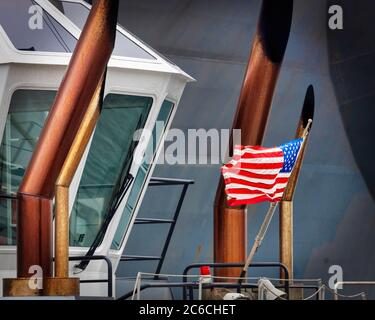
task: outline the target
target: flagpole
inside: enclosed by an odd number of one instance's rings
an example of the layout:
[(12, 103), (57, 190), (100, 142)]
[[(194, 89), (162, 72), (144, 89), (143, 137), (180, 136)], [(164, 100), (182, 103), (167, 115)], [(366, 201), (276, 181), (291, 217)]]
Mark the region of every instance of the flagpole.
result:
[[(302, 153), (295, 165), (293, 172), (290, 177), (288, 185), (284, 191), (283, 197), (279, 205), (279, 252), (280, 262), (288, 268), (290, 280), (294, 278), (293, 253), (293, 198), (297, 183), (300, 170), (301, 168), (308, 139), (307, 137), (301, 152)], [(306, 91), (304, 102), (297, 128), (295, 138), (301, 138), (304, 130), (308, 123), (308, 119), (313, 119), (315, 103), (314, 89), (311, 84)], [(285, 274), (283, 268), (280, 271), (280, 278), (285, 278)], [(309, 133), (311, 130), (311, 125), (310, 127)]]
[[(258, 233), (255, 239), (254, 243), (250, 252), (248, 256), (245, 264), (241, 272), (239, 280), (239, 284), (242, 283), (246, 274), (247, 270), (251, 263), (256, 252), (261, 245), (264, 238), (273, 216), (278, 202), (272, 202), (270, 206)], [(297, 162), (302, 154), (301, 150), (303, 150), (304, 144), (307, 136), (309, 132), (309, 129), (312, 123), (312, 119), (309, 119), (306, 127), (303, 132), (302, 138), (303, 140), (300, 147), (298, 155), (296, 161)], [(292, 171), (294, 171), (294, 167)]]

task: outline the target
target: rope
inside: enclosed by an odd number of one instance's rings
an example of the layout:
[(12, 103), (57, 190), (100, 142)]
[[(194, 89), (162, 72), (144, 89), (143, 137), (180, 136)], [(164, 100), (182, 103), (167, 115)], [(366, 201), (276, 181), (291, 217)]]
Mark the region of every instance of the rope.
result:
[[(367, 296), (365, 291), (356, 294), (350, 295), (339, 294), (329, 287), (323, 283), (314, 293), (307, 297), (301, 300), (310, 300), (315, 297), (324, 289), (328, 290), (332, 294), (342, 298), (353, 299), (361, 296), (363, 297)], [(165, 274), (159, 274), (153, 273), (139, 272), (137, 275), (135, 284), (133, 292), (133, 296), (132, 299), (134, 299), (137, 291), (137, 288), (142, 277), (142, 280), (146, 280), (142, 276), (155, 276), (155, 275), (167, 277), (179, 277), (194, 278), (201, 277), (198, 275), (187, 275)], [(314, 282), (320, 282), (322, 279), (289, 279), (267, 278), (268, 280), (277, 281), (293, 281)], [(212, 276), (210, 276), (214, 279), (228, 279), (237, 280), (240, 278), (236, 277)], [(288, 300), (285, 298), (281, 297), (277, 295), (271, 291), (267, 291), (280, 300)], [(249, 280), (259, 280), (259, 277), (245, 277), (242, 279)], [(117, 278), (120, 279), (122, 278)]]
[[(201, 276), (199, 275), (183, 275), (169, 274), (165, 274), (157, 273), (159, 274), (153, 273), (139, 272), (139, 274), (144, 275), (152, 276), (153, 277), (157, 275), (157, 276), (172, 277), (176, 277), (185, 278), (183, 277), (190, 278), (198, 278)], [(211, 278), (216, 279), (227, 279), (238, 280), (239, 278), (240, 277), (235, 277), (217, 276), (213, 276), (212, 274)], [(250, 280), (257, 280), (260, 278), (258, 277), (243, 277), (243, 279)], [(121, 279), (119, 276), (117, 279)]]
[(339, 296), (337, 297), (348, 298), (355, 298), (361, 296), (366, 296), (366, 292), (363, 292), (365, 291), (356, 294), (350, 295), (346, 295), (340, 294), (336, 292), (327, 286), (325, 285), (323, 285), (324, 287), (334, 295)]
[(271, 278), (267, 277), (268, 280), (276, 281), (280, 281), (281, 283), (281, 281), (294, 282), (319, 282), (322, 280), (320, 279), (301, 279), (295, 278), (291, 279), (275, 278)]
[[(311, 295), (307, 297), (302, 299), (303, 300), (310, 300), (320, 293), (323, 289), (327, 289), (329, 291), (333, 294), (343, 298), (347, 298), (351, 299), (356, 298), (360, 296), (365, 296), (365, 292), (361, 292), (356, 294), (350, 295), (345, 295), (336, 293), (336, 292), (324, 284), (318, 289), (318, 290)], [(277, 298), (281, 300), (288, 300), (284, 298), (277, 295), (273, 292), (268, 290), (267, 292), (270, 293)]]
[[(283, 282), (319, 282), (322, 280), (320, 279), (291, 279), (275, 278), (271, 278), (267, 277), (268, 280)], [(189, 278), (200, 277), (200, 275), (181, 275), (163, 274), (157, 273), (159, 274), (153, 273), (143, 273), (143, 272), (140, 274), (145, 275), (152, 276), (152, 278), (155, 276), (175, 277), (179, 277), (183, 278), (184, 277)], [(240, 278), (238, 277), (214, 276), (211, 276), (212, 278), (217, 279), (232, 279), (237, 280)], [(123, 280), (135, 279), (133, 278), (135, 277), (116, 277), (116, 279)], [(250, 280), (259, 280), (259, 277), (243, 277), (243, 279)]]
[(303, 299), (304, 300), (309, 300), (313, 298), (321, 292), (319, 291), (322, 291), (325, 287), (325, 285), (322, 285), (316, 292), (309, 296)]

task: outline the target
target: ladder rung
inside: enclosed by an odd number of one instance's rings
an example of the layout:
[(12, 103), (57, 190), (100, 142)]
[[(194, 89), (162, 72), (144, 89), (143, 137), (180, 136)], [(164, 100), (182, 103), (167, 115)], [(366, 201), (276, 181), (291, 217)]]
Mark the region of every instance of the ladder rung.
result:
[(167, 223), (171, 224), (175, 223), (175, 220), (171, 219), (165, 219), (147, 218), (137, 218), (134, 223), (137, 224), (158, 224)]
[(120, 260), (123, 261), (137, 261), (154, 260), (160, 260), (163, 258), (160, 256), (147, 256), (129, 255), (123, 255)]

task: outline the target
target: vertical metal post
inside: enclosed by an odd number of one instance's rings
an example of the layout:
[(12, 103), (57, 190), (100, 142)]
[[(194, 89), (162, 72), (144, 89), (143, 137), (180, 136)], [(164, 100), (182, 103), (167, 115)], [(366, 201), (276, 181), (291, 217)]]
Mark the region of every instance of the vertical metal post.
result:
[[(272, 99), (278, 76), (283, 59), (289, 36), (292, 18), (293, 0), (281, 0), (277, 1), (263, 0), (259, 21), (240, 96), (232, 129), (241, 129), (241, 145), (257, 145), (261, 144), (270, 112)], [(214, 207), (214, 262), (244, 262), (246, 258), (246, 235), (247, 231), (246, 206), (230, 207), (227, 204), (223, 178), (221, 178), (217, 190)], [(241, 272), (241, 267), (225, 269), (215, 269), (216, 275), (220, 276), (235, 277)], [(228, 152), (232, 153), (233, 144)]]
[[(182, 192), (173, 218), (173, 223), (171, 223), (169, 231), (162, 251), (161, 258), (157, 266), (155, 273), (159, 274), (163, 265), (164, 260), (171, 240), (178, 217), (181, 210), (182, 206), (187, 190), (189, 186), (188, 184), (184, 184)], [(159, 276), (155, 276), (156, 280)]]

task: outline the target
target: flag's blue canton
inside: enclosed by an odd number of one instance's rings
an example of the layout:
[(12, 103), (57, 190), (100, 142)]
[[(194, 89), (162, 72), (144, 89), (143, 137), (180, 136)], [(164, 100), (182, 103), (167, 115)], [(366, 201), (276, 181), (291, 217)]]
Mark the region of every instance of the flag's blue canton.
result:
[(299, 150), (303, 140), (301, 137), (300, 139), (294, 140), (280, 146), (278, 147), (282, 149), (282, 150), (284, 154), (284, 163), (283, 167), (280, 172), (284, 173), (288, 173), (292, 171), (294, 165), (298, 155)]

